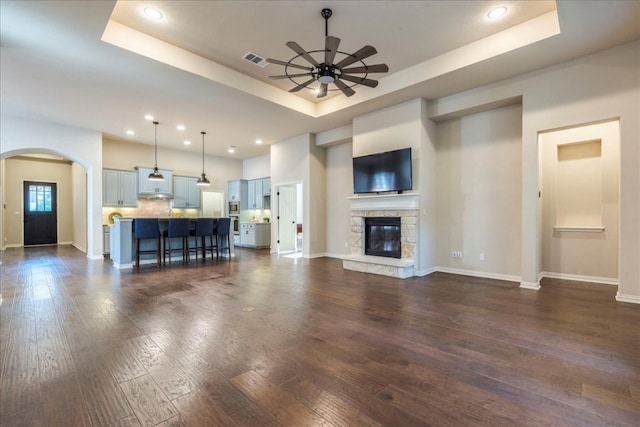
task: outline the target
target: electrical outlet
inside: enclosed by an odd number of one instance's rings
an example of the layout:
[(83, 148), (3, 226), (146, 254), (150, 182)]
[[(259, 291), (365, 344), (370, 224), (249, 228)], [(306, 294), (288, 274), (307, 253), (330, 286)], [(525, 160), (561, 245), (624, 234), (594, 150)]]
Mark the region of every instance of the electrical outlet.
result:
[(483, 253), (482, 252), (479, 256), (479, 260), (482, 261), (486, 260), (485, 259), (485, 254)]
[(463, 255), (461, 251), (458, 251), (457, 253), (457, 257), (458, 259), (462, 259), (463, 257)]
[(457, 253), (456, 251), (452, 251), (451, 257), (453, 258), (457, 258)]

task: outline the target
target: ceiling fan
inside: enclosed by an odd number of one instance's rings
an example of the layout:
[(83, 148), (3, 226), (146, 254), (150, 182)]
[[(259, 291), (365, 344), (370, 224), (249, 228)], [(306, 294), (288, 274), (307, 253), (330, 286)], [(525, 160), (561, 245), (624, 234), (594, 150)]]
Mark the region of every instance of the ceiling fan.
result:
[[(308, 88), (314, 82), (319, 82), (319, 87), (315, 88), (318, 98), (326, 97), (328, 90), (339, 90), (347, 97), (354, 95), (353, 86), (362, 85), (374, 88), (378, 85), (378, 81), (367, 78), (369, 73), (386, 73), (390, 68), (385, 64), (366, 65), (363, 60), (377, 53), (376, 49), (372, 46), (367, 45), (354, 53), (350, 54), (338, 50), (340, 42), (339, 38), (328, 35), (328, 21), (332, 14), (332, 9), (325, 8), (320, 12), (325, 21), (325, 49), (309, 51), (305, 51), (299, 44), (293, 41), (289, 41), (285, 44), (297, 54), (287, 62), (269, 58), (265, 61), (270, 63), (285, 66), (284, 75), (268, 76), (272, 79), (288, 79), (297, 85), (288, 92), (297, 92), (304, 88)], [(312, 65), (293, 63), (297, 58), (302, 58)], [(324, 57), (319, 61), (311, 54), (324, 53)], [(305, 73), (297, 73), (289, 69), (305, 70)], [(334, 63), (337, 55), (343, 56), (338, 62)], [(329, 89), (329, 84), (334, 84), (338, 89)], [(297, 80), (305, 77), (309, 78), (301, 83)], [(349, 68), (346, 67), (359, 62), (357, 66)]]

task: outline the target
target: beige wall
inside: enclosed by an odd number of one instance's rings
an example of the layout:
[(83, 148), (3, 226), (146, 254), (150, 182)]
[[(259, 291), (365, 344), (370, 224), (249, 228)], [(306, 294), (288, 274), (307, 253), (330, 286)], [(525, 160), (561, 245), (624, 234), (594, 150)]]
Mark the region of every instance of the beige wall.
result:
[(41, 153), (59, 155), (78, 163), (87, 169), (86, 217), (87, 225), (87, 256), (92, 259), (102, 260), (103, 229), (101, 219), (102, 189), (102, 152), (101, 148), (102, 138), (100, 132), (53, 123), (27, 119), (3, 115), (0, 119), (2, 130), (0, 134), (0, 155), (4, 158), (8, 158), (23, 154), (34, 153)]
[(436, 121), (457, 114), (462, 115), (465, 111), (505, 100), (522, 97), (522, 195), (521, 286), (534, 288), (538, 286), (541, 269), (541, 247), (538, 192), (539, 188), (538, 153), (538, 133), (620, 118), (620, 209), (619, 284), (617, 300), (640, 303), (640, 166), (640, 58), (640, 42), (634, 42), (541, 70), (444, 98), (430, 101), (429, 106), (430, 117)]
[[(442, 122), (437, 125), (436, 147), (437, 167), (437, 215), (437, 265), (446, 269), (465, 270), (520, 280), (521, 246), (521, 126), (522, 108), (518, 105), (475, 114)], [(463, 259), (451, 258), (452, 251), (462, 251)], [(480, 254), (484, 254), (484, 261), (480, 260)]]
[[(618, 280), (618, 236), (620, 155), (619, 124), (617, 120), (603, 123), (544, 133), (539, 138), (541, 157), (542, 199), (542, 274), (561, 277), (582, 276), (578, 278), (597, 281), (602, 278)], [(604, 226), (603, 232), (556, 231), (555, 226), (587, 227)], [(568, 149), (574, 151), (580, 149), (579, 158), (558, 160), (559, 153)], [(580, 207), (577, 211), (572, 206)], [(588, 148), (590, 152), (583, 152)]]
[(270, 164), (270, 155), (265, 155), (243, 160), (243, 174), (242, 178), (247, 180), (264, 178), (265, 177), (269, 177), (271, 175)]
[(72, 172), (71, 163), (47, 160), (41, 160), (22, 157), (7, 158), (5, 162), (6, 219), (5, 219), (7, 246), (11, 247), (23, 245), (23, 221), (24, 217), (23, 200), (23, 181), (49, 182), (56, 183), (58, 218), (57, 231), (59, 244), (71, 244), (73, 240), (73, 205)]
[[(303, 256), (308, 257), (323, 256), (326, 252), (326, 211), (325, 186), (326, 162), (324, 149), (315, 145), (314, 135), (305, 134), (280, 142), (271, 145), (270, 167), (272, 188), (283, 185), (302, 183), (303, 203), (303, 229), (307, 230), (303, 242)], [(277, 247), (277, 219), (272, 226), (272, 250), (275, 251)], [(277, 196), (272, 195), (272, 215), (275, 219), (278, 215), (277, 206)]]
[(72, 213), (73, 211), (72, 243), (75, 247), (84, 252), (88, 251), (87, 250), (87, 169), (76, 163), (71, 164), (72, 194)]
[[(127, 170), (133, 170), (137, 166), (152, 167), (154, 162), (154, 146), (104, 138), (102, 147), (103, 167), (108, 168)], [(174, 175), (179, 175), (200, 177), (202, 169), (202, 152), (188, 152), (158, 147), (158, 168), (172, 170)], [(233, 159), (205, 155), (205, 173), (211, 182), (210, 191), (221, 191), (227, 194), (227, 180), (242, 179), (243, 168), (242, 161)]]
[(326, 148), (326, 163), (327, 167), (326, 182), (327, 191), (326, 195), (327, 201), (326, 212), (327, 227), (326, 238), (327, 252), (330, 256), (337, 257), (350, 254), (350, 245), (349, 247), (351, 229), (350, 224), (350, 205), (347, 198), (353, 196), (352, 148), (352, 143), (345, 143), (340, 145), (333, 146)]

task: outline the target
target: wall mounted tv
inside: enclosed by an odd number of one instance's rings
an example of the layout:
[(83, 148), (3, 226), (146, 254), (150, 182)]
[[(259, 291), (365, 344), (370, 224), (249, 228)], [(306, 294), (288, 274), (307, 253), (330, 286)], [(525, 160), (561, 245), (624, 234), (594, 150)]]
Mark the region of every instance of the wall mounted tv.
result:
[(353, 158), (353, 168), (354, 190), (354, 194), (371, 193), (394, 192), (402, 193), (403, 191), (412, 190), (412, 174), (411, 147), (408, 148)]

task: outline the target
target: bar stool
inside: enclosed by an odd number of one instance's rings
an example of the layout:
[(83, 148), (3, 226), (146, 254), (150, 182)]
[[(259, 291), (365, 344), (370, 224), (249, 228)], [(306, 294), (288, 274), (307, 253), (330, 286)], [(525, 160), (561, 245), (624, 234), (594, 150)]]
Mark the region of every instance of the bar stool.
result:
[(196, 222), (195, 229), (190, 230), (190, 238), (195, 237), (195, 244), (193, 249), (189, 247), (189, 252), (195, 252), (197, 262), (198, 257), (198, 248), (199, 250), (198, 240), (200, 240), (202, 249), (202, 256), (203, 260), (206, 260), (206, 250), (207, 252), (206, 238), (209, 237), (209, 241), (210, 243), (208, 248), (211, 252), (213, 258), (213, 240), (214, 218), (197, 218)]
[[(136, 268), (140, 269), (140, 254), (150, 254), (155, 253), (157, 265), (160, 266), (160, 254), (161, 250), (159, 226), (158, 220), (155, 218), (135, 218), (133, 222), (135, 244), (136, 250)], [(154, 249), (148, 249), (140, 250), (140, 244), (141, 240), (151, 240), (151, 239), (155, 240), (156, 244)]]
[[(166, 255), (169, 254), (169, 262), (171, 262), (172, 255), (172, 251), (178, 251), (182, 253), (183, 262), (188, 262), (189, 254), (188, 237), (189, 239), (189, 218), (169, 218), (168, 223), (168, 229), (163, 234), (163, 242), (164, 246), (163, 257), (163, 262), (166, 263)], [(180, 238), (181, 243), (180, 248), (173, 248), (171, 242), (173, 238)]]
[[(229, 255), (229, 259), (231, 258), (230, 243), (230, 225), (231, 219), (227, 217), (228, 218), (219, 218), (217, 228), (216, 243), (217, 247), (216, 249), (218, 253), (218, 245), (220, 253), (227, 249)], [(225, 238), (227, 243), (226, 247), (221, 244), (225, 242)]]

